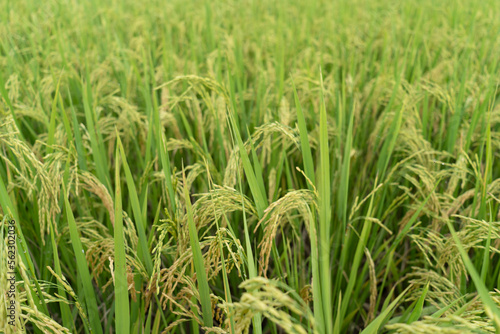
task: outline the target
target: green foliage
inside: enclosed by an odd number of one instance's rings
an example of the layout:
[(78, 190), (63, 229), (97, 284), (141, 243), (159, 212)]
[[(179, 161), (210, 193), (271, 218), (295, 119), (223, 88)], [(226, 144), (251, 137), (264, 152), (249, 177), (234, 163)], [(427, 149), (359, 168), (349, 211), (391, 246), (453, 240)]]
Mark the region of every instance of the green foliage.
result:
[[(19, 314), (26, 333), (335, 333), (496, 333), (500, 325), (500, 171), (495, 164), (500, 152), (499, 1), (364, 0), (323, 2), (290, 0), (278, 1), (121, 1), (0, 1), (0, 229), (13, 217), (16, 222), (18, 258), (16, 270)], [(6, 308), (0, 304), (0, 332), (24, 332), (6, 327)], [(5, 230), (1, 231), (0, 265), (5, 263)], [(6, 276), (0, 273), (0, 292), (3, 296)]]

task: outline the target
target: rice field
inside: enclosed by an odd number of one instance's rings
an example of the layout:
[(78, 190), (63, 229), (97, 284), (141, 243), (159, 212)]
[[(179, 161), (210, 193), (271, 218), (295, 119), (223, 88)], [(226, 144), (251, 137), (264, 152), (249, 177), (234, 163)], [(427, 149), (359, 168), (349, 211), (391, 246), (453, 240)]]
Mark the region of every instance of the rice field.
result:
[(497, 163), (500, 153), (500, 1), (293, 0), (147, 1), (120, 0), (7, 0), (0, 3), (0, 333), (158, 334), (245, 333), (263, 334), (418, 333), (500, 333), (500, 169)]

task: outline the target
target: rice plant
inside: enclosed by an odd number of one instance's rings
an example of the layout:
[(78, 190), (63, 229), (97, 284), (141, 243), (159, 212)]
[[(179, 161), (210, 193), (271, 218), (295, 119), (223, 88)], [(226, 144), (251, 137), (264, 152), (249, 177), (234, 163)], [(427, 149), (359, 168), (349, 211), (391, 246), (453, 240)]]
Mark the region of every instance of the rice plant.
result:
[(270, 333), (329, 334), (358, 333), (500, 333), (500, 170), (495, 163), (500, 154), (500, 1), (397, 1), (393, 0), (315, 1), (131, 1), (17, 0), (0, 3), (0, 333), (152, 333)]

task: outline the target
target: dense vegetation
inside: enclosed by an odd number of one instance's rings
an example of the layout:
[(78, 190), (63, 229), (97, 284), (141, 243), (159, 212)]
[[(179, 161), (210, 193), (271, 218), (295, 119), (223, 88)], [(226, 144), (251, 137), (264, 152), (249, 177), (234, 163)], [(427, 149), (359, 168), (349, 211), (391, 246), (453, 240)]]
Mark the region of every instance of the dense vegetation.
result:
[(7, 297), (0, 301), (0, 331), (7, 333), (320, 333), (479, 333), (500, 331), (500, 169), (494, 165), (500, 153), (499, 57), (500, 53), (500, 1), (361, 0), (349, 1), (247, 0), (241, 1), (19, 0), (0, 2), (0, 231), (0, 294), (7, 296), (7, 223), (14, 218), (17, 228), (17, 327), (7, 324)]

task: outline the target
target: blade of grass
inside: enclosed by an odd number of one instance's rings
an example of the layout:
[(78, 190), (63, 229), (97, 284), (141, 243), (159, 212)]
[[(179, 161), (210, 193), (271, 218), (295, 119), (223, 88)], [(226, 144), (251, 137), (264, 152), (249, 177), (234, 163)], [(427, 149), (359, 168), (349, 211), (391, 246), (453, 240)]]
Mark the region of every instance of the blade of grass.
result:
[(68, 91), (69, 100), (70, 102), (71, 116), (73, 127), (76, 148), (78, 157), (79, 167), (84, 171), (88, 171), (87, 165), (85, 148), (83, 144), (83, 141), (75, 109), (72, 100), (70, 92)]
[(353, 140), (353, 131), (354, 115), (355, 105), (353, 105), (349, 121), (348, 129), (346, 137), (346, 141), (344, 147), (344, 155), (342, 163), (339, 189), (337, 202), (338, 202), (339, 213), (339, 217), (342, 222), (342, 229), (346, 231), (347, 225), (347, 206), (349, 186), (351, 152)]
[[(249, 274), (250, 279), (257, 277), (257, 271), (253, 253), (251, 241), (250, 239), (248, 225), (246, 217), (246, 213), (244, 203), (244, 196), (242, 190), (241, 177), (238, 177), (239, 187), (240, 187), (241, 201), (243, 216), (244, 229), (246, 249), (247, 262)], [(253, 318), (253, 327), (255, 334), (262, 334), (262, 317), (260, 313), (256, 313)]]
[(500, 329), (500, 309), (490, 296), (489, 292), (486, 287), (476, 269), (472, 263), (459, 238), (453, 226), (448, 219), (446, 222), (449, 229), (455, 242), (455, 244), (462, 258), (464, 264), (475, 285), (482, 303), (484, 304), (485, 310), (487, 314), (493, 322), (498, 332)]
[(429, 287), (429, 281), (421, 293), (421, 295), (418, 300), (412, 312), (411, 313), (407, 322), (409, 324), (419, 319), (422, 313), (423, 308), (425, 300)]
[[(234, 93), (234, 88), (231, 88), (231, 92), (232, 109), (228, 110), (230, 124), (234, 138), (238, 146), (240, 156), (252, 195), (254, 199), (256, 206), (257, 211), (259, 218), (263, 218), (264, 211), (268, 205), (267, 198), (265, 193), (263, 193), (258, 181), (251, 163), (247, 152), (240, 134), (239, 128), (237, 125), (235, 113), (236, 107), (236, 103)], [(230, 76), (228, 74), (228, 79), (230, 83), (229, 86), (232, 87), (231, 82)]]
[(70, 237), (76, 260), (78, 275), (82, 283), (87, 311), (92, 333), (101, 334), (102, 332), (102, 327), (99, 315), (99, 310), (97, 304), (97, 300), (90, 275), (87, 261), (84, 254), (85, 254), (80, 238), (78, 230), (68, 198), (68, 194), (66, 190), (66, 187), (63, 182), (63, 192), (66, 214), (70, 233)]
[[(52, 248), (52, 252), (54, 264), (54, 268), (56, 273), (59, 277), (63, 277), (62, 273), (60, 260), (57, 247), (59, 246), (56, 241), (54, 229), (54, 225), (57, 226), (58, 221), (61, 219), (59, 215), (55, 224), (50, 224), (50, 237)], [(71, 312), (69, 305), (63, 302), (59, 302), (63, 323), (63, 325), (70, 330), (76, 330)], [(69, 178), (69, 160), (67, 160), (65, 168), (63, 180), (66, 185)], [(64, 298), (66, 298), (66, 292), (64, 288), (58, 284), (58, 293)], [(60, 206), (63, 207), (64, 205), (64, 200), (62, 192), (60, 198)], [(84, 321), (84, 326), (88, 323)]]
[(59, 92), (59, 107), (61, 111), (61, 115), (65, 129), (67, 137), (68, 143), (68, 145), (72, 145), (70, 144), (73, 143), (74, 139), (73, 131), (72, 131), (68, 116), (67, 117), (61, 95)]
[[(349, 276), (348, 283), (344, 293), (344, 298), (339, 310), (337, 317), (338, 319), (337, 323), (340, 325), (344, 322), (344, 318), (347, 311), (348, 306), (351, 300), (351, 294), (358, 277), (358, 272), (362, 257), (364, 253), (364, 250), (367, 244), (373, 223), (367, 219), (365, 219), (362, 230), (356, 249), (354, 256), (352, 260), (352, 264)], [(372, 214), (374, 200), (375, 196), (372, 196), (370, 200), (369, 207), (367, 211), (366, 217), (370, 217)], [(378, 185), (378, 179), (376, 178), (374, 183), (373, 192), (377, 189)], [(338, 332), (342, 331), (339, 326), (336, 330)]]
[(125, 251), (123, 227), (122, 206), (122, 199), (120, 183), (120, 157), (117, 146), (115, 157), (115, 210), (114, 241), (115, 267), (115, 280), (114, 284), (115, 294), (115, 326), (117, 333), (121, 333), (128, 334), (130, 329), (130, 316), (128, 290), (128, 284), (126, 268), (126, 255)]
[(445, 306), (437, 311), (430, 316), (433, 318), (439, 318), (445, 313), (449, 310), (460, 301), (466, 297), (464, 296), (461, 297), (455, 300), (448, 305)]
[(323, 299), (323, 307), (325, 324), (324, 327), (326, 333), (332, 333), (333, 329), (332, 312), (331, 280), (330, 261), (330, 247), (331, 215), (332, 210), (331, 205), (330, 160), (328, 142), (327, 116), (324, 98), (324, 91), (322, 74), (320, 69), (321, 92), (320, 115), (320, 136), (319, 140), (320, 152), (319, 183), (318, 187), (319, 191), (319, 218), (320, 248), (320, 264), (321, 288)]
[(146, 226), (144, 222), (140, 204), (134, 181), (134, 179), (129, 167), (121, 140), (117, 132), (117, 145), (120, 152), (123, 169), (124, 170), (131, 203), (134, 216), (135, 224), (138, 234), (139, 239), (138, 252), (140, 259), (144, 264), (148, 273), (151, 274), (153, 270), (153, 266), (150, 252), (149, 252), (146, 234), (145, 230)]
[(380, 153), (379, 159), (377, 165), (377, 171), (383, 181), (386, 171), (399, 134), (401, 128), (402, 122), (403, 113), (405, 106), (403, 105), (398, 111), (394, 118), (389, 130), (388, 138), (385, 141)]
[[(189, 230), (189, 235), (191, 248), (193, 255), (193, 259), (196, 275), (198, 286), (198, 290), (200, 297), (203, 319), (204, 327), (213, 327), (212, 307), (211, 309), (210, 291), (205, 270), (204, 262), (198, 238), (198, 232), (194, 222), (190, 196), (187, 187), (184, 186), (184, 199), (185, 199)], [(187, 184), (183, 166), (183, 179), (184, 185)]]
[(384, 309), (377, 318), (370, 323), (361, 333), (362, 334), (374, 334), (378, 333), (378, 331), (382, 326), (386, 319), (409, 289), (411, 287), (408, 287), (390, 304), (386, 307)]
[[(292, 85), (293, 89), (296, 108), (297, 116), (297, 122), (299, 130), (301, 147), (305, 173), (312, 183), (315, 184), (315, 180), (313, 159), (309, 142), (308, 133), (305, 119), (295, 86), (293, 79), (292, 80)], [(310, 190), (312, 186), (308, 183)]]
[(319, 254), (318, 246), (319, 242), (317, 234), (316, 223), (316, 217), (313, 211), (309, 210), (309, 214), (311, 215), (310, 232), (311, 252), (312, 274), (313, 288), (313, 300), (314, 314), (315, 322), (318, 328), (319, 333), (325, 333), (325, 312), (323, 308), (323, 297), (321, 283), (320, 261)]
[(98, 178), (105, 185), (111, 195), (112, 191), (110, 184), (108, 171), (109, 171), (108, 163), (106, 157), (104, 150), (105, 146), (103, 142), (98, 139), (100, 139), (97, 133), (97, 129), (95, 127), (94, 117), (94, 113), (92, 110), (92, 106), (90, 94), (89, 87), (88, 85), (83, 85), (83, 100), (86, 123), (90, 137), (93, 158), (94, 160)]
[(57, 83), (56, 88), (55, 95), (52, 102), (51, 115), (48, 132), (47, 144), (46, 153), (50, 155), (53, 151), (54, 137), (56, 127), (57, 109), (57, 104), (59, 95), (59, 91), (60, 83), (62, 75), (62, 71), (61, 74)]
[[(311, 249), (311, 255), (313, 288), (313, 301), (315, 322), (320, 333), (325, 333), (324, 324), (325, 326), (325, 312), (323, 309), (323, 295), (321, 290), (319, 262), (318, 243), (316, 224), (316, 217), (313, 211), (309, 210), (309, 214), (311, 215), (310, 231)], [(313, 183), (307, 182), (309, 190), (313, 190), (313, 184), (315, 184), (314, 164), (311, 151), (306, 123), (295, 85), (292, 78), (292, 84), (297, 114), (297, 123), (299, 130), (302, 157), (306, 176)]]
[(175, 216), (177, 210), (175, 200), (175, 192), (173, 188), (171, 177), (170, 161), (165, 144), (164, 137), (161, 126), (160, 122), (159, 111), (156, 99), (153, 99), (154, 113), (154, 120), (156, 125), (155, 129), (156, 133), (156, 137), (157, 149), (159, 151), (159, 155), (164, 175), (170, 202), (171, 208)]

